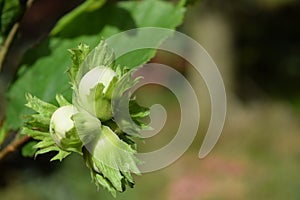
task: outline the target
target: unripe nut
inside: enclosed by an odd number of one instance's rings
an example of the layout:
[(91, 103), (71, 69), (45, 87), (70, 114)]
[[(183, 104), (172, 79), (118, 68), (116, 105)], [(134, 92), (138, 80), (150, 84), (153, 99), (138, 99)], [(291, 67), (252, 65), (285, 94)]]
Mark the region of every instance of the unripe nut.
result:
[(117, 75), (115, 71), (108, 67), (104, 66), (97, 66), (84, 75), (79, 84), (79, 97), (82, 104), (85, 109), (86, 109), (92, 114), (96, 116), (101, 120), (107, 120), (112, 117), (111, 103), (109, 99), (102, 99), (98, 100), (98, 103), (95, 98), (93, 101), (87, 99), (90, 94), (91, 90), (95, 88), (98, 84), (103, 84), (104, 87), (102, 92), (105, 94), (111, 82)]
[(50, 121), (50, 134), (52, 138), (56, 143), (59, 147), (61, 143), (61, 141), (62, 139), (66, 137), (66, 133), (71, 130), (74, 126), (74, 121), (72, 120), (72, 116), (78, 112), (76, 108), (72, 105), (67, 105), (69, 106), (64, 106), (57, 109), (53, 114)]
[(105, 86), (104, 87), (103, 93), (105, 93), (107, 90), (110, 83), (115, 76), (117, 76), (116, 72), (111, 69), (111, 68), (103, 66), (99, 66), (94, 68), (84, 75), (79, 84), (79, 93), (81, 98), (83, 99), (90, 94), (90, 90), (94, 88), (97, 84), (101, 83)]

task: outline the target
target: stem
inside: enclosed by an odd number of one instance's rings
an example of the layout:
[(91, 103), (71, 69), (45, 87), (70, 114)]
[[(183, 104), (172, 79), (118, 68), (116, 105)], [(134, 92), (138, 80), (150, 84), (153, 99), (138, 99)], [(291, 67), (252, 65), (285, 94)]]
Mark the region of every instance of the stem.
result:
[(24, 137), (17, 139), (16, 139), (11, 143), (3, 149), (0, 152), (0, 159), (1, 161), (4, 157), (10, 153), (11, 153), (15, 151), (21, 146), (25, 143), (30, 139), (32, 139), (28, 136), (24, 136)]
[(19, 23), (15, 23), (11, 30), (10, 31), (2, 47), (1, 46), (0, 57), (0, 71), (1, 71), (4, 61), (6, 55), (10, 45), (11, 45), (13, 39), (19, 27)]
[[(0, 46), (0, 72), (1, 72), (5, 58), (15, 36), (18, 30), (20, 25), (20, 21), (17, 21), (13, 26), (10, 31), (2, 46)], [(12, 152), (13, 152), (19, 148), (22, 145), (27, 142), (30, 138), (29, 136), (25, 136), (21, 138), (16, 138), (19, 136), (17, 135), (15, 140), (13, 141), (4, 148), (5, 149), (0, 150), (0, 160), (1, 160), (7, 155)], [(34, 0), (28, 0), (26, 6), (27, 11), (31, 6)], [(4, 119), (1, 119), (0, 122), (0, 127), (2, 127), (4, 122)], [(6, 137), (8, 134), (7, 134), (3, 137)], [(3, 138), (4, 141), (5, 138)]]

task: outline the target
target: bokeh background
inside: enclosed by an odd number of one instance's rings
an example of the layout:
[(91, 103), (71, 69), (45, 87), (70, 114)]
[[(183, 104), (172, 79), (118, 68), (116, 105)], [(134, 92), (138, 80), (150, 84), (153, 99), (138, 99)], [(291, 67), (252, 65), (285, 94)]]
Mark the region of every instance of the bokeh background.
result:
[[(164, 200), (261, 199), (300, 199), (300, 122), (300, 15), (300, 2), (296, 0), (226, 0), (206, 0), (188, 7), (184, 23), (177, 30), (189, 35), (203, 45), (219, 67), (225, 83), (228, 101), (228, 111), (225, 126), (219, 141), (211, 153), (201, 161), (197, 156), (210, 118), (210, 109), (209, 94), (200, 76), (182, 59), (168, 53), (159, 51), (152, 61), (166, 64), (175, 68), (189, 79), (198, 95), (201, 112), (201, 120), (198, 134), (189, 150), (177, 161), (165, 169), (135, 177), (136, 187), (118, 195), (116, 199), (145, 200), (160, 199)], [(62, 162), (49, 162), (50, 154), (37, 157), (36, 159), (25, 158), (17, 151), (0, 163), (0, 199), (23, 200), (65, 200), (114, 199), (109, 193), (101, 189), (97, 191), (81, 158), (75, 155), (68, 157)], [(4, 70), (4, 77), (1, 81), (2, 95), (7, 83), (13, 79), (18, 67), (18, 61), (22, 56), (25, 49), (37, 42), (49, 32), (59, 17), (82, 1), (37, 0), (22, 22), (20, 39), (14, 43), (10, 55), (13, 59), (8, 59), (12, 67)], [(139, 101), (147, 105), (161, 103), (168, 112), (168, 119), (163, 130), (153, 138), (139, 144), (142, 151), (154, 150), (168, 143), (176, 132), (180, 118), (179, 105), (174, 95), (166, 89), (156, 85), (144, 87), (137, 95)], [(2, 102), (1, 112), (5, 109)]]

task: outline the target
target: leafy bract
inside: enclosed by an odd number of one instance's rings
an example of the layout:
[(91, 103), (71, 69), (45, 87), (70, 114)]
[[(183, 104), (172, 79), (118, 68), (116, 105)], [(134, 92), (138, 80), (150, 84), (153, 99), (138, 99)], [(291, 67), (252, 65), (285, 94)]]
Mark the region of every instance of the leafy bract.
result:
[[(52, 114), (59, 108), (49, 103), (47, 103), (34, 96), (30, 94), (26, 94), (26, 98), (27, 102), (26, 106), (31, 109), (35, 111), (36, 113), (28, 116), (27, 120), (24, 127), (22, 128), (21, 133), (29, 136), (38, 141), (37, 143), (28, 147), (22, 150), (24, 154), (28, 156), (32, 153), (34, 153), (36, 157), (37, 155), (47, 153), (51, 151), (58, 151), (57, 155), (50, 160), (61, 160), (67, 156), (72, 152), (82, 154), (81, 150), (82, 146), (81, 141), (79, 141), (78, 136), (72, 132), (66, 133), (66, 137), (61, 140), (61, 144), (62, 148), (57, 145), (50, 134), (49, 130)], [(57, 95), (56, 98), (60, 105), (67, 104), (67, 102), (62, 95)]]
[[(18, 129), (22, 124), (22, 116), (31, 112), (24, 107), (25, 101), (24, 93), (29, 92), (48, 102), (54, 102), (54, 97), (56, 93), (63, 93), (70, 101), (71, 91), (68, 76), (62, 75), (66, 71), (66, 67), (71, 65), (67, 50), (83, 42), (89, 44), (92, 48), (103, 38), (107, 38), (116, 33), (133, 28), (152, 26), (153, 27), (160, 27), (173, 29), (181, 23), (185, 9), (182, 7), (169, 2), (154, 0), (149, 0), (145, 1), (109, 2), (102, 7), (100, 6), (93, 8), (80, 9), (71, 20), (61, 19), (57, 26), (62, 28), (55, 28), (56, 31), (47, 39), (26, 54), (21, 67), (23, 74), (19, 73), (19, 77), (15, 83), (11, 86), (7, 95), (7, 126), (11, 129)], [(125, 66), (132, 68), (138, 66), (147, 62), (154, 56), (155, 50), (151, 49), (144, 49), (124, 55), (118, 62)], [(161, 37), (150, 40), (157, 47), (165, 37)], [(111, 46), (112, 49), (117, 48), (123, 48), (116, 46)]]

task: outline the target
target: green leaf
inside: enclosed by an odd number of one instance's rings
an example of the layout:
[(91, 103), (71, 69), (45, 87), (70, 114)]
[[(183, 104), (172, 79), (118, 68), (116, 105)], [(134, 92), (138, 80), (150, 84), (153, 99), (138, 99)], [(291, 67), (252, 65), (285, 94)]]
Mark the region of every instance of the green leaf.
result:
[[(81, 62), (77, 64), (73, 67), (71, 67), (77, 69), (77, 70), (79, 74), (76, 73), (77, 77), (75, 77), (79, 80), (75, 80), (79, 83), (82, 77), (88, 72), (94, 68), (98, 66), (102, 66), (110, 67), (112, 68), (114, 64), (114, 55), (112, 49), (104, 42), (106, 41), (101, 40), (101, 41), (93, 50), (89, 55), (84, 55), (85, 60), (80, 59)], [(80, 55), (76, 55), (76, 57), (82, 57), (81, 53)], [(78, 70), (79, 66), (81, 67), (79, 71)], [(74, 57), (73, 62), (74, 64), (74, 59), (77, 59), (75, 58)], [(82, 64), (81, 66), (79, 65)]]
[(51, 161), (57, 160), (62, 161), (62, 159), (69, 155), (72, 152), (68, 152), (61, 149), (57, 146), (53, 140), (50, 135), (50, 133), (33, 130), (30, 129), (25, 127), (21, 130), (21, 134), (24, 134), (29, 136), (33, 138), (33, 139), (40, 140), (36, 144), (31, 147), (36, 150), (35, 155), (35, 157), (40, 154), (48, 153), (48, 152), (52, 151), (56, 151), (58, 152), (57, 155), (52, 158)]
[(102, 186), (109, 191), (112, 195), (112, 196), (116, 198), (116, 191), (115, 189), (109, 181), (109, 180), (105, 178), (101, 175), (96, 173), (91, 172), (93, 179), (93, 180), (98, 188), (101, 186)]
[[(70, 101), (72, 95), (71, 86), (69, 83), (69, 79), (66, 73), (67, 67), (70, 65), (71, 61), (69, 54), (66, 50), (75, 47), (82, 41), (97, 43), (98, 39), (97, 37), (80, 37), (73, 40), (65, 40), (54, 38), (49, 41), (47, 40), (34, 49), (30, 51), (25, 55), (25, 59), (21, 68), (28, 68), (15, 83), (11, 86), (7, 95), (7, 103), (8, 101), (6, 116), (7, 114), (7, 125), (9, 129), (18, 129), (23, 124), (23, 116), (33, 113), (29, 109), (24, 106), (26, 102), (25, 95), (26, 93), (30, 93), (47, 102), (55, 103), (55, 94), (63, 94)], [(36, 52), (40, 49), (39, 53)]]
[(83, 157), (85, 161), (87, 167), (90, 171), (90, 174), (93, 181), (99, 190), (100, 185), (101, 186), (106, 189), (115, 197), (116, 197), (116, 190), (110, 181), (106, 178), (100, 173), (94, 170), (94, 163), (92, 159), (92, 156), (84, 147), (83, 152)]
[[(148, 27), (157, 27), (164, 28), (173, 29), (182, 23), (183, 18), (185, 10), (184, 6), (175, 5), (169, 2), (153, 0), (149, 0), (141, 2), (136, 1), (132, 2), (124, 2), (120, 3), (120, 7), (126, 10), (130, 10), (131, 14), (135, 20), (136, 26), (131, 28)], [(142, 35), (138, 35), (138, 32), (136, 37), (127, 37), (117, 41), (118, 46), (112, 45), (112, 48), (116, 51), (118, 51), (118, 48), (124, 49), (123, 45), (128, 45), (143, 44), (146, 40), (151, 46), (158, 47), (167, 37), (171, 37), (170, 32), (160, 33), (147, 32), (145, 31)], [(140, 65), (144, 64), (150, 60), (155, 54), (156, 50), (154, 49), (140, 49), (129, 53), (122, 56), (116, 60), (116, 63), (129, 68), (133, 68)], [(111, 45), (110, 43), (107, 44)]]
[(57, 108), (57, 107), (49, 103), (47, 103), (34, 96), (33, 97), (30, 93), (26, 93), (25, 98), (26, 96), (27, 103), (26, 105), (27, 107), (32, 109), (38, 113), (41, 114), (45, 115), (50, 118), (53, 113)]
[[(144, 118), (148, 117), (150, 110), (147, 108), (141, 106), (136, 102), (134, 98), (130, 97), (132, 96), (130, 89), (139, 81), (140, 77), (133, 79), (131, 74), (135, 71), (130, 71), (121, 78), (118, 82), (114, 90), (113, 94), (113, 98), (112, 105), (114, 116), (114, 120), (118, 122), (118, 126), (122, 127), (122, 131), (132, 136), (136, 137), (141, 138), (140, 134), (141, 130), (149, 130), (150, 126), (149, 128), (142, 120), (146, 120)], [(130, 117), (126, 114), (128, 109), (130, 113)]]
[[(111, 172), (107, 171), (108, 174), (105, 173), (106, 167), (126, 172), (130, 172), (139, 173), (139, 171), (135, 164), (137, 160), (134, 155), (136, 152), (132, 147), (123, 141), (119, 139), (117, 135), (108, 127), (102, 125), (101, 129), (101, 133), (94, 143), (93, 155), (96, 162), (100, 162), (102, 163), (99, 169), (103, 174), (109, 178)], [(113, 182), (115, 180), (110, 180)]]
[(66, 15), (57, 23), (55, 27), (52, 31), (51, 33), (52, 35), (56, 35), (68, 28), (68, 24), (75, 22), (76, 22), (78, 17), (80, 17), (81, 14), (87, 12), (91, 12), (100, 8), (105, 4), (106, 0), (86, 0), (86, 1), (76, 8), (71, 12)]
[[(119, 32), (142, 27), (157, 27), (173, 29), (177, 26), (182, 23), (185, 10), (182, 3), (180, 5), (176, 5), (170, 2), (154, 0), (148, 0), (144, 1), (127, 1), (115, 3), (109, 2), (99, 9), (95, 10), (92, 12), (82, 12), (81, 14), (77, 15), (75, 19), (67, 24), (65, 24), (65, 28), (55, 32), (52, 36), (64, 38), (74, 38), (80, 35), (93, 35), (101, 31), (101, 36), (107, 38), (110, 36)], [(155, 55), (155, 49), (141, 49), (130, 53), (118, 59), (117, 64), (131, 68), (138, 66), (147, 62)], [(158, 47), (165, 38), (171, 34), (163, 35), (149, 33), (150, 34), (144, 36), (143, 39), (148, 38), (154, 46)], [(110, 47), (117, 51), (125, 45), (131, 45), (138, 41), (134, 38), (129, 37), (122, 41), (118, 41), (119, 44), (115, 44)]]
[(33, 147), (37, 144), (37, 141), (31, 141), (27, 143), (22, 147), (22, 151), (21, 149), (22, 156), (27, 157), (33, 157), (37, 150)]
[[(69, 101), (72, 97), (68, 76), (65, 75), (66, 67), (71, 65), (71, 60), (66, 50), (76, 47), (82, 42), (89, 44), (91, 48), (95, 47), (102, 38), (107, 38), (116, 33), (133, 28), (150, 26), (157, 27), (161, 27), (173, 29), (181, 23), (182, 21), (185, 8), (174, 4), (170, 2), (154, 0), (148, 0), (146, 1), (109, 2), (102, 7), (99, 6), (89, 10), (84, 9), (71, 20), (65, 20), (65, 22), (59, 22), (57, 26), (61, 26), (49, 39), (44, 41), (38, 46), (30, 51), (25, 55), (23, 63), (21, 67), (23, 74), (19, 73), (19, 77), (15, 83), (10, 87), (7, 97), (7, 124), (9, 129), (18, 129), (22, 124), (22, 117), (31, 112), (23, 106), (26, 102), (24, 97), (25, 93), (29, 92), (45, 101), (55, 103), (55, 94), (62, 93)], [(117, 62), (125, 66), (132, 68), (147, 62), (155, 54), (155, 50), (145, 50), (136, 51), (120, 58)], [(156, 47), (170, 34), (166, 35), (158, 36), (151, 40)], [(113, 49), (120, 49), (125, 45), (129, 45), (132, 41), (128, 40), (127, 43), (118, 43), (110, 47)], [(65, 25), (58, 25), (61, 23)]]
[(66, 157), (71, 154), (71, 152), (61, 151), (59, 151), (58, 154), (57, 154), (49, 161), (53, 161), (57, 160), (61, 161)]
[[(88, 168), (91, 170), (91, 175), (93, 180), (97, 186), (101, 185), (110, 191), (114, 195), (116, 191), (122, 192), (126, 189), (126, 185), (132, 187), (133, 183), (133, 180), (130, 173), (132, 172), (138, 174), (140, 173), (136, 165), (137, 161), (139, 161), (135, 157), (136, 150), (133, 149), (131, 145), (129, 145), (119, 138), (109, 127), (101, 125), (99, 120), (92, 123), (99, 128), (95, 129), (93, 128), (92, 134), (95, 136), (93, 140), (89, 142), (86, 146), (83, 150), (83, 156)], [(80, 135), (91, 134), (91, 129), (81, 129)], [(85, 148), (88, 148), (88, 152)], [(98, 119), (94, 117), (96, 120)]]
[(46, 131), (50, 130), (49, 129), (49, 124), (53, 113), (57, 108), (57, 107), (51, 104), (47, 103), (32, 95), (28, 93), (26, 93), (25, 97), (26, 95), (27, 104), (25, 104), (27, 107), (37, 112), (37, 114), (28, 115), (25, 124), (29, 127), (42, 129)]

